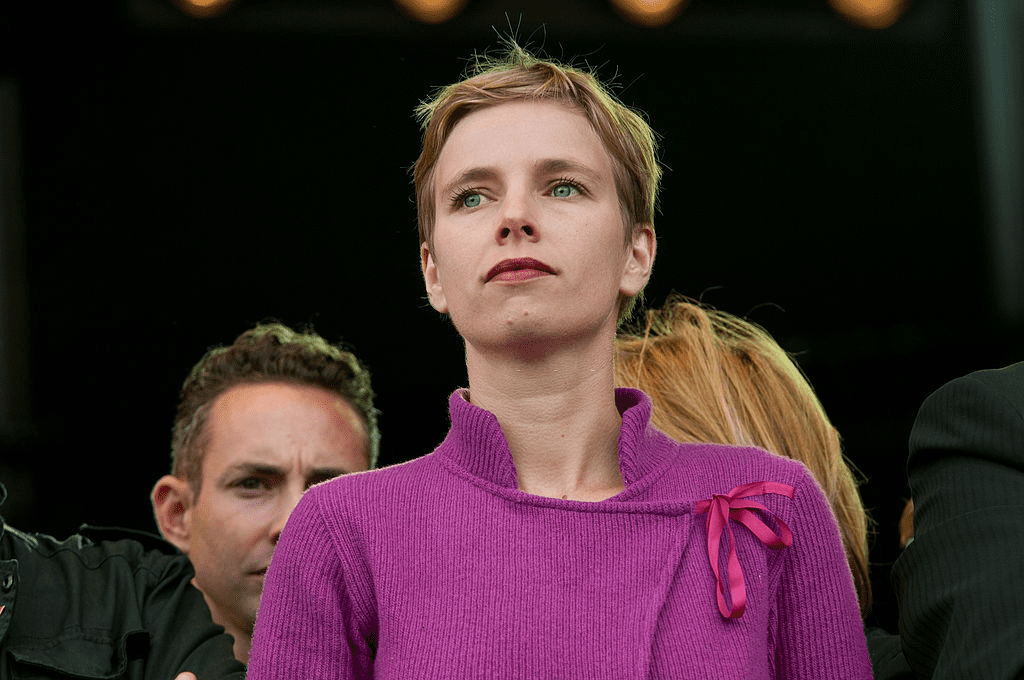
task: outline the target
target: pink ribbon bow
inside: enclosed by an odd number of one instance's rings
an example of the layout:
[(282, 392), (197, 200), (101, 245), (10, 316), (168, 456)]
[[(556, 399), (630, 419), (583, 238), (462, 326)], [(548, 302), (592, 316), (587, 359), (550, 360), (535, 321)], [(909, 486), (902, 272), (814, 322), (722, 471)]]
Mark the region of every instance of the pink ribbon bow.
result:
[[(716, 579), (716, 591), (718, 606), (723, 618), (739, 618), (744, 614), (746, 603), (746, 592), (743, 574), (735, 548), (735, 538), (727, 520), (733, 519), (744, 525), (765, 545), (775, 550), (792, 545), (792, 533), (785, 523), (761, 504), (747, 498), (754, 495), (777, 494), (793, 498), (794, 488), (783, 483), (763, 481), (737, 486), (725, 495), (715, 494), (712, 499), (699, 501), (696, 505), (696, 513), (710, 512), (707, 522), (709, 560)], [(731, 609), (726, 606), (724, 595), (724, 584), (719, 567), (720, 544), (723, 532), (728, 532), (729, 548), (727, 563)], [(772, 530), (754, 512), (754, 508), (772, 516), (778, 526), (779, 534)]]

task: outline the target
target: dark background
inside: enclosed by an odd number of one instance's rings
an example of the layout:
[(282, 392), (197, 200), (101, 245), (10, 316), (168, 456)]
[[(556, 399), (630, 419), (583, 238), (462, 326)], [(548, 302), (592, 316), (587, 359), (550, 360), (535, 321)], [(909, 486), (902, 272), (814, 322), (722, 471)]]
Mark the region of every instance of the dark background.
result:
[(584, 61), (618, 82), (621, 99), (646, 111), (663, 141), (664, 182), (658, 226), (659, 253), (647, 300), (658, 305), (674, 290), (760, 322), (799, 359), (867, 482), (862, 495), (878, 526), (872, 554), (878, 621), (895, 628), (886, 574), (897, 553), (895, 523), (907, 494), (904, 471), (907, 436), (924, 396), (954, 376), (1023, 359), (1021, 325), (998, 311), (979, 157), (976, 66), (963, 2), (919, 0), (893, 28), (874, 32), (845, 22), (823, 2), (693, 2), (673, 24), (657, 29), (632, 28), (601, 2), (549, 3), (523, 11), (471, 2), (463, 15), (442, 26), (421, 26), (383, 3), (241, 2), (214, 19), (191, 19), (159, 0), (9, 8), (0, 20), (0, 73), (14, 88), (20, 189), (16, 193), (24, 231), (5, 242), (25, 285), (18, 331), (23, 343), (21, 417), (5, 431), (0, 469), (11, 493), (3, 515), (17, 527), (65, 536), (83, 522), (154, 529), (147, 492), (169, 465), (170, 427), (180, 383), (209, 346), (228, 342), (255, 322), (272, 317), (346, 343), (371, 367), (381, 413), (382, 465), (430, 452), (447, 431), (446, 395), (466, 380), (456, 332), (426, 304), (420, 276), (409, 166), (417, 155), (419, 134), (411, 110), (433, 87), (456, 80), (471, 52), (497, 45), (497, 28), (558, 59)]

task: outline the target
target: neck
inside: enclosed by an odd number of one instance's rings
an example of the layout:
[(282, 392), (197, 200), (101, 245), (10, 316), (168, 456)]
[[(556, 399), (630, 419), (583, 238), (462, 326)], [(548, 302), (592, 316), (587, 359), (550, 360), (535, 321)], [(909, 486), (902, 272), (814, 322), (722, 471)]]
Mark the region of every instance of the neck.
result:
[(613, 346), (610, 339), (605, 343), (593, 343), (590, 347), (570, 346), (540, 355), (481, 352), (467, 343), (467, 364), (471, 403), (494, 413), (508, 442), (516, 468), (519, 487), (524, 492), (547, 497), (597, 501), (613, 496), (624, 489), (617, 451), (621, 418), (615, 406)]
[[(248, 665), (251, 646), (253, 629), (251, 625), (247, 626), (240, 625), (231, 617), (227, 616), (213, 600), (203, 592), (203, 596), (211, 612), (211, 617), (215, 623), (224, 627), (226, 632), (234, 638), (233, 653), (234, 657), (244, 665)], [(192, 584), (196, 586), (194, 578)]]

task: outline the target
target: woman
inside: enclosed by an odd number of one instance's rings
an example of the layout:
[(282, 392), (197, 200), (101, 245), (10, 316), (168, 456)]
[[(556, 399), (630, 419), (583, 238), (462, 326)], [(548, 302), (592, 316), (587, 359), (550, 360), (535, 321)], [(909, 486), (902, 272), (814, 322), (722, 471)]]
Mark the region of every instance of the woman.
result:
[(679, 442), (713, 442), (762, 448), (804, 463), (823, 489), (835, 514), (864, 617), (871, 609), (871, 589), (868, 571), (867, 516), (859, 496), (854, 473), (842, 454), (839, 437), (814, 392), (797, 365), (766, 331), (751, 322), (680, 297), (668, 300), (662, 309), (647, 311), (645, 324), (639, 333), (620, 336), (616, 343), (616, 385), (644, 390), (652, 402), (651, 423)]
[(514, 44), (507, 59), (488, 63), (423, 106), (424, 144), (415, 168), (423, 274), (430, 303), (450, 318), (465, 342), (469, 390), (457, 390), (449, 399), (452, 427), (445, 441), (431, 454), (395, 467), (345, 477), (309, 490), (289, 520), (267, 575), (248, 678), (658, 678), (703, 677), (870, 678), (871, 671), (842, 548), (827, 502), (803, 466), (760, 450), (676, 443), (648, 425), (650, 402), (639, 390), (614, 390), (614, 339), (617, 323), (647, 282), (655, 254), (653, 219), (658, 180), (653, 134), (641, 117), (620, 104), (590, 74), (533, 58)]

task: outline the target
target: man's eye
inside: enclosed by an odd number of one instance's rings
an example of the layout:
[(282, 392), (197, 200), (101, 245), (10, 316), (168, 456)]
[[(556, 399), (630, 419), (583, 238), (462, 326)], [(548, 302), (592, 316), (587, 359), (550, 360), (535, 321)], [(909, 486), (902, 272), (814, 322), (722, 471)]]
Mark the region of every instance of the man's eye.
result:
[(243, 479), (236, 483), (236, 487), (244, 490), (251, 491), (261, 490), (267, 487), (263, 479), (256, 477), (249, 477)]

